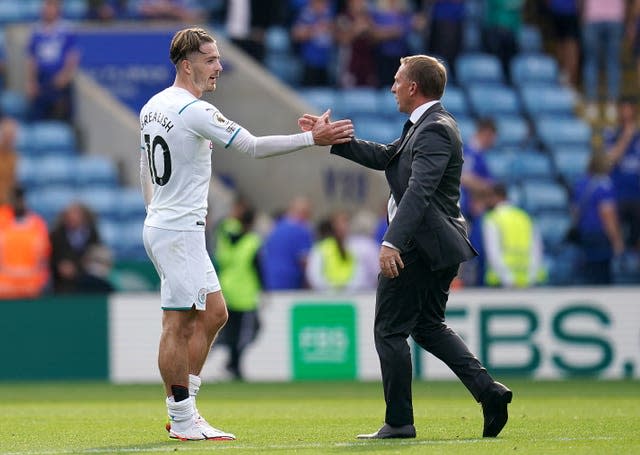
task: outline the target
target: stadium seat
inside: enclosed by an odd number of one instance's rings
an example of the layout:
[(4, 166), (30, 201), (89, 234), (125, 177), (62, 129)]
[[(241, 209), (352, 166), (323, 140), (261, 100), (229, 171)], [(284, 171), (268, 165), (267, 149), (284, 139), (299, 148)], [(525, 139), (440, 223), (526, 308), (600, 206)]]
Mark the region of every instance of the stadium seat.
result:
[(70, 157), (60, 156), (54, 157), (46, 157), (37, 159), (38, 173), (37, 179), (35, 183), (40, 187), (43, 187), (51, 185), (57, 185), (74, 186), (75, 172), (74, 159)]
[(17, 180), (21, 186), (27, 190), (37, 188), (40, 182), (39, 179), (40, 178), (39, 174), (40, 172), (37, 160), (23, 156), (21, 156), (18, 162), (16, 173)]
[(591, 148), (582, 146), (561, 145), (551, 148), (550, 152), (557, 172), (564, 180), (568, 184), (572, 186), (577, 179), (585, 175), (587, 171), (587, 167), (591, 152)]
[(144, 201), (143, 197), (139, 188), (123, 188), (119, 190), (118, 199), (118, 208), (119, 206), (118, 214), (121, 221), (131, 221), (143, 219), (146, 215)]
[(74, 201), (77, 201), (77, 192), (73, 187), (69, 186), (52, 185), (33, 190), (27, 191), (27, 201), (29, 208), (42, 216), (47, 222), (51, 226), (63, 210)]
[(568, 211), (543, 211), (535, 215), (535, 222), (544, 243), (544, 247), (545, 251), (556, 251), (561, 248), (566, 238), (567, 233), (572, 223), (570, 215)]
[(475, 132), (476, 127), (475, 122), (471, 117), (465, 116), (458, 116), (456, 119), (460, 132), (463, 142), (467, 142), (471, 138)]
[(334, 101), (336, 110), (344, 114), (348, 114), (352, 116), (359, 114), (374, 114), (378, 112), (378, 90), (373, 88), (360, 87), (356, 88), (344, 89), (337, 92)]
[(393, 118), (401, 115), (398, 110), (397, 102), (394, 95), (391, 93), (389, 88), (383, 88), (378, 90), (378, 112), (383, 115), (389, 117)]
[(76, 150), (76, 144), (74, 131), (70, 125), (64, 122), (58, 121), (41, 121), (31, 125), (30, 136), (30, 144), (37, 153), (46, 155), (51, 150), (64, 150), (62, 149)]
[(72, 20), (82, 20), (87, 18), (88, 10), (87, 0), (65, 0), (62, 4), (62, 16), (67, 19)]
[(294, 87), (298, 87), (302, 79), (302, 65), (298, 58), (292, 55), (286, 54), (281, 54), (268, 52), (265, 56), (265, 64), (270, 73), (276, 76), (281, 81)]
[(576, 96), (572, 90), (562, 86), (536, 83), (525, 83), (520, 88), (520, 92), (524, 110), (532, 119), (544, 115), (556, 115), (575, 116)]
[(569, 211), (569, 198), (566, 189), (560, 184), (550, 181), (542, 181), (537, 180), (533, 181), (525, 181), (521, 183), (522, 195), (522, 205), (530, 214), (535, 215), (543, 211)]
[(487, 166), (493, 179), (503, 183), (508, 183), (513, 180), (512, 168), (514, 159), (518, 152), (517, 150), (506, 148), (494, 148), (494, 149), (487, 151), (484, 156)]
[(95, 187), (100, 186), (115, 187), (118, 183), (118, 172), (113, 161), (107, 157), (96, 155), (91, 155), (87, 156), (83, 156), (76, 160), (75, 167), (75, 181), (78, 186), (88, 186)]
[(576, 118), (569, 118), (562, 116), (545, 116), (534, 120), (535, 129), (540, 140), (549, 150), (558, 145), (576, 145), (586, 147), (590, 146), (592, 132), (590, 126), (583, 120)]
[(529, 83), (534, 83), (557, 84), (559, 71), (557, 61), (549, 55), (541, 54), (518, 54), (510, 61), (511, 78), (514, 85), (519, 86)]
[(543, 52), (543, 43), (542, 34), (540, 30), (536, 25), (524, 24), (521, 28), (518, 37), (518, 46), (520, 53), (538, 53)]
[(554, 168), (551, 160), (548, 155), (538, 151), (524, 150), (518, 153), (514, 158), (512, 168), (512, 177), (517, 180), (531, 180), (535, 179), (548, 180), (554, 178)]
[(0, 94), (0, 107), (3, 113), (18, 120), (26, 120), (29, 108), (28, 101), (23, 93), (13, 90), (3, 90)]
[(502, 115), (494, 118), (497, 129), (497, 147), (514, 146), (523, 146), (527, 144), (531, 137), (531, 133), (528, 121), (522, 116), (521, 116), (515, 114), (506, 116)]
[(640, 255), (636, 252), (627, 251), (620, 256), (613, 259), (611, 268), (612, 274), (612, 281), (616, 284), (635, 285), (640, 284)]
[(302, 98), (319, 112), (323, 112), (329, 108), (335, 109), (336, 90), (330, 87), (307, 87), (298, 89), (298, 93)]
[(115, 188), (106, 188), (102, 186), (93, 187), (89, 186), (85, 186), (79, 195), (79, 200), (86, 205), (96, 214), (99, 219), (111, 219), (115, 220), (119, 215), (119, 191)]
[(448, 85), (441, 100), (444, 108), (449, 112), (455, 116), (464, 115), (470, 115), (470, 109), (464, 91), (458, 87), (454, 86)]
[(400, 136), (404, 121), (401, 117), (394, 121), (387, 118), (374, 115), (358, 115), (352, 117), (355, 128), (355, 134), (357, 138), (386, 144), (392, 142)]
[(500, 84), (470, 84), (468, 87), (468, 96), (471, 109), (477, 116), (485, 116), (494, 117), (500, 115), (519, 115), (521, 112), (520, 102), (514, 88)]
[(272, 26), (267, 29), (265, 35), (265, 48), (266, 52), (287, 54), (291, 52), (291, 38), (287, 29), (281, 26)]
[(455, 63), (456, 77), (458, 84), (464, 87), (471, 83), (494, 83), (498, 84), (504, 82), (504, 76), (500, 60), (494, 55), (483, 53), (467, 53), (458, 57)]

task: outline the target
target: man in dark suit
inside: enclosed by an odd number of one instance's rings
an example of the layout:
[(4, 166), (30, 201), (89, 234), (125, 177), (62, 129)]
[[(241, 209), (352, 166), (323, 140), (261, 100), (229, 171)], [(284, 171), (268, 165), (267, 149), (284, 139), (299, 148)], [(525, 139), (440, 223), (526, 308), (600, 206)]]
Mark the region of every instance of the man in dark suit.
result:
[[(483, 408), (484, 422), (483, 437), (496, 437), (507, 422), (507, 404), (511, 402), (512, 391), (494, 380), (457, 334), (444, 323), (445, 311), (450, 285), (457, 273), (459, 264), (477, 255), (467, 237), (465, 221), (460, 212), (459, 204), (461, 171), (463, 162), (461, 138), (456, 122), (440, 103), (446, 83), (446, 69), (437, 59), (428, 56), (418, 55), (402, 58), (391, 90), (395, 95), (399, 110), (410, 116), (400, 139), (388, 145), (354, 139), (350, 142), (332, 146), (331, 152), (373, 169), (384, 170), (391, 190), (388, 206), (389, 226), (383, 240), (379, 256), (381, 271), (377, 290), (374, 332), (376, 349), (380, 359), (386, 407), (385, 424), (377, 432), (358, 436), (363, 439), (412, 438), (416, 435), (413, 416), (411, 387), (412, 369), (410, 350), (407, 339), (410, 334), (420, 346), (446, 363), (460, 379)], [(302, 129), (309, 129), (318, 118), (306, 114), (299, 122)]]

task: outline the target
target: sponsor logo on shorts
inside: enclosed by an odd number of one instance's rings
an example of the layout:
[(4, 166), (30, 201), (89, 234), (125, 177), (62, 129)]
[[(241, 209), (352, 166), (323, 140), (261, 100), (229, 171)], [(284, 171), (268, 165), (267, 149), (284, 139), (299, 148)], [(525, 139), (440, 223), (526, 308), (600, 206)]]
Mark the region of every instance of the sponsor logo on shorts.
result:
[(206, 294), (206, 290), (205, 288), (201, 288), (198, 292), (198, 300), (200, 304), (203, 304), (205, 302)]

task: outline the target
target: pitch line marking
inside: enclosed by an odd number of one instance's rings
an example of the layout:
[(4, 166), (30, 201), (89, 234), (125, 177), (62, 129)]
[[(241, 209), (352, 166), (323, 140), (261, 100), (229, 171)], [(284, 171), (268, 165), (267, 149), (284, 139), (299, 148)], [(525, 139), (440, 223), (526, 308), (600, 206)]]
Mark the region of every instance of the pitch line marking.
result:
[[(320, 443), (295, 444), (289, 445), (282, 444), (264, 445), (241, 445), (233, 442), (205, 441), (194, 441), (183, 443), (175, 442), (175, 445), (165, 445), (154, 447), (139, 448), (135, 447), (111, 448), (94, 448), (75, 450), (55, 450), (33, 451), (0, 452), (4, 455), (66, 455), (70, 454), (129, 453), (175, 452), (176, 448), (180, 451), (202, 451), (206, 444), (215, 444), (215, 450), (288, 450), (322, 448), (359, 447), (370, 445), (375, 447), (386, 446), (403, 446), (456, 445), (483, 442), (493, 443), (510, 442), (509, 440), (476, 438), (478, 439), (445, 440), (441, 441), (419, 440), (370, 441), (354, 442)], [(535, 441), (556, 441), (560, 442), (583, 441), (603, 441), (616, 440), (621, 438), (607, 437), (575, 438), (564, 437), (558, 438), (536, 438)]]

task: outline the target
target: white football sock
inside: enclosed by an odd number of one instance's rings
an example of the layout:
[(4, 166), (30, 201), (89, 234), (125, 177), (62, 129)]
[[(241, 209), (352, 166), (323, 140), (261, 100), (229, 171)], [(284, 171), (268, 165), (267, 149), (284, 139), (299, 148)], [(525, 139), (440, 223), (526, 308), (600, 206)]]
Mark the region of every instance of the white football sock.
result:
[(200, 377), (196, 375), (190, 374), (189, 375), (189, 394), (190, 396), (195, 398), (195, 397), (198, 393), (202, 382)]
[(179, 402), (175, 402), (172, 397), (168, 397), (166, 401), (169, 416), (171, 423), (171, 429), (178, 433), (186, 430), (193, 424), (194, 418), (194, 406), (193, 399), (190, 397)]

